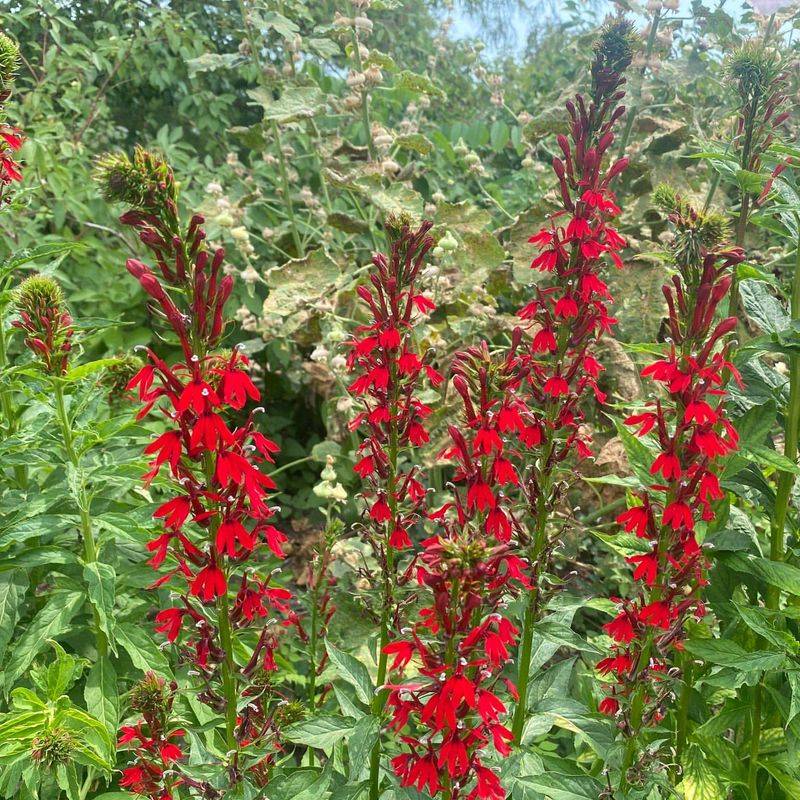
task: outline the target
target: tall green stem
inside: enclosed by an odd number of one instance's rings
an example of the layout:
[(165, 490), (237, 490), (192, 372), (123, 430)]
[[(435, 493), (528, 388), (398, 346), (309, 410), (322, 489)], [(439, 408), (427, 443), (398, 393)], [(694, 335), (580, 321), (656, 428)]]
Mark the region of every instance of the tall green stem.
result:
[[(624, 155), (632, 133), (634, 123), (640, 109), (639, 101), (638, 100), (633, 103), (628, 112), (625, 128), (620, 143), (618, 153), (620, 157)], [(660, 11), (656, 11), (653, 18), (645, 48), (645, 64), (641, 71), (642, 80), (647, 67), (647, 64), (653, 52), (656, 40), (659, 24), (661, 20)], [(641, 86), (638, 93), (641, 97)]]
[[(0, 388), (0, 408), (6, 423), (6, 433), (9, 437), (17, 431), (17, 416), (12, 399), (8, 390), (4, 386)], [(0, 372), (4, 371), (8, 364), (6, 337), (2, 315), (0, 315)], [(27, 487), (28, 478), (26, 466), (18, 464), (14, 466), (14, 473), (17, 484), (22, 490)]]
[[(784, 444), (784, 456), (793, 464), (797, 462), (798, 448), (798, 437), (800, 433), (800, 356), (793, 354), (789, 358), (790, 376), (790, 391), (788, 404), (784, 412), (785, 439)], [(783, 561), (786, 523), (794, 479), (793, 472), (779, 472), (774, 514), (771, 521), (770, 540), (770, 560), (777, 562)], [(752, 797), (757, 800), (757, 778), (762, 722), (761, 718), (763, 687), (763, 680), (755, 687), (751, 713), (750, 754), (748, 769), (748, 784)], [(790, 310), (792, 320), (800, 319), (800, 237), (798, 237)], [(766, 591), (765, 604), (768, 610), (777, 611), (780, 606), (780, 588), (769, 584)]]
[[(391, 373), (391, 383), (393, 390), (390, 406), (390, 430), (388, 454), (388, 471), (387, 494), (391, 515), (387, 525), (384, 547), (385, 557), (385, 570), (383, 576), (383, 600), (378, 647), (378, 667), (376, 685), (377, 689), (371, 707), (372, 714), (378, 719), (382, 716), (388, 694), (382, 687), (386, 680), (388, 657), (384, 650), (389, 641), (389, 631), (392, 606), (392, 596), (394, 572), (394, 555), (389, 540), (397, 520), (398, 511), (396, 490), (399, 449), (397, 423), (398, 407), (397, 384), (398, 378), (396, 366), (392, 364)], [(379, 735), (370, 755), (369, 800), (378, 800), (380, 793), (379, 784), (380, 768), (381, 740)]]
[(225, 701), (226, 742), (229, 752), (233, 752), (238, 748), (235, 733), (237, 714), (235, 665), (233, 659), (233, 644), (229, 613), (229, 605), (227, 592), (222, 592), (217, 601), (218, 621), (221, 645), (224, 651), (222, 666), (222, 682)]
[(679, 701), (678, 714), (676, 724), (676, 760), (679, 764), (682, 755), (683, 755), (688, 737), (688, 719), (689, 709), (693, 687), (693, 674), (694, 670), (692, 658), (688, 653), (684, 653), (683, 676), (683, 684)]
[[(221, 666), (221, 676), (223, 693), (225, 704), (225, 740), (229, 752), (235, 752), (238, 746), (235, 734), (237, 715), (237, 686), (236, 667), (233, 656), (233, 636), (230, 621), (230, 610), (227, 589), (216, 598), (217, 621), (219, 630), (220, 645), (224, 653)], [(212, 486), (214, 477), (214, 463), (212, 457), (207, 455), (204, 460), (204, 467), (206, 486)], [(209, 535), (210, 542), (214, 542), (219, 524), (219, 512), (210, 516)], [(230, 577), (226, 574), (226, 587)]]
[[(784, 457), (793, 464), (796, 464), (798, 453), (798, 439), (800, 435), (800, 355), (792, 354), (789, 359), (789, 380), (790, 388), (788, 404), (784, 412), (785, 437), (784, 444)], [(771, 522), (770, 543), (770, 560), (775, 561), (782, 561), (784, 557), (785, 528), (795, 476), (791, 471), (782, 471), (779, 473), (774, 515)], [(800, 236), (798, 238), (790, 306), (790, 315), (793, 321), (800, 319)], [(777, 587), (769, 584), (766, 596), (766, 605), (768, 609), (775, 611), (779, 608), (780, 592)]]
[[(361, 111), (368, 152), (370, 159), (374, 161), (376, 154), (372, 134), (371, 122), (370, 103), (369, 93), (365, 87), (360, 90), (361, 100)], [(352, 28), (353, 56), (357, 71), (363, 74), (363, 65), (359, 45), (357, 29), (354, 24)]]
[[(58, 378), (54, 378), (51, 385), (55, 402), (55, 407), (65, 452), (69, 461), (75, 470), (79, 478), (78, 493), (76, 500), (79, 512), (81, 534), (84, 552), (84, 560), (87, 564), (97, 562), (97, 547), (94, 537), (91, 517), (88, 504), (79, 456), (75, 448), (74, 436), (66, 408), (62, 383)], [(96, 608), (92, 605), (95, 633), (96, 648), (99, 656), (105, 656), (108, 652), (108, 642), (106, 636), (101, 627), (99, 615)]]
[[(303, 248), (296, 222), (294, 209), (290, 194), (290, 186), (288, 178), (288, 168), (286, 162), (280, 129), (273, 119), (270, 124), (276, 146), (285, 208), (289, 219), (292, 238), (296, 249), (296, 254), (298, 258), (303, 256)], [(252, 59), (258, 73), (258, 81), (263, 91), (269, 94), (271, 88), (266, 82), (259, 52), (259, 45), (253, 34), (244, 0), (240, 0), (239, 5), (246, 36), (250, 49)]]

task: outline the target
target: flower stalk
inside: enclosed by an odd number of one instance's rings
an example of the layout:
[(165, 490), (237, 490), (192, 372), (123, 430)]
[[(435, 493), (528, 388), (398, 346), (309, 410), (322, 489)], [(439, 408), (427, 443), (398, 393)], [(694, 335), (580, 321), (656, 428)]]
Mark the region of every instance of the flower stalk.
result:
[[(357, 291), (371, 321), (358, 327), (349, 345), (348, 368), (357, 374), (348, 389), (362, 408), (350, 424), (351, 431), (364, 430), (365, 436), (357, 451), (359, 459), (354, 468), (364, 483), (364, 498), (367, 511), (364, 531), (381, 565), (379, 627), (377, 651), (377, 686), (371, 709), (376, 718), (382, 717), (388, 693), (384, 687), (387, 671), (387, 648), (393, 631), (398, 630), (400, 607), (397, 591), (406, 578), (398, 574), (398, 554), (413, 545), (409, 534), (418, 521), (425, 497), (419, 466), (404, 467), (401, 463), (414, 448), (426, 443), (429, 438), (424, 422), (432, 410), (415, 396), (424, 377), (434, 387), (444, 380), (430, 364), (431, 353), (419, 356), (412, 329), (420, 318), (434, 310), (434, 304), (417, 286), (427, 253), (434, 244), (429, 232), (432, 223), (425, 222), (413, 231), (404, 221), (389, 220), (391, 247), (389, 255), (376, 254), (369, 278), (370, 287), (362, 284)], [(370, 799), (376, 800), (379, 795), (381, 742), (379, 738), (370, 756)]]
[[(601, 273), (607, 259), (621, 268), (620, 254), (625, 242), (611, 223), (620, 212), (611, 186), (628, 164), (626, 157), (607, 163), (615, 139), (614, 128), (624, 114), (624, 70), (630, 65), (637, 39), (629, 23), (619, 18), (606, 26), (595, 45), (591, 94), (588, 100), (581, 95), (566, 103), (570, 118), (570, 136), (557, 137), (562, 156), (553, 158), (553, 169), (557, 177), (563, 208), (546, 227), (529, 239), (540, 250), (531, 267), (551, 276), (550, 285), (538, 284), (536, 297), (518, 313), (531, 330), (530, 354), (525, 361), (529, 409), (539, 409), (525, 425), (532, 431), (526, 444), (538, 451), (522, 489), (527, 503), (528, 528), (519, 532), (520, 546), (530, 566), (532, 578), (525, 608), (518, 666), (517, 690), (519, 694), (512, 728), (516, 745), (521, 742), (526, 715), (533, 630), (542, 606), (540, 580), (550, 558), (553, 541), (547, 524), (560, 497), (559, 477), (569, 456), (586, 457), (591, 454), (588, 434), (581, 428), (582, 406), (591, 395), (601, 404), (605, 399), (596, 382), (603, 368), (591, 352), (601, 335), (610, 331), (616, 321), (607, 313), (611, 297)], [(565, 228), (558, 223), (563, 215), (570, 219)]]
[(163, 525), (163, 532), (147, 544), (153, 569), (169, 566), (150, 588), (168, 585), (179, 602), (156, 613), (157, 630), (177, 647), (180, 658), (191, 664), (198, 699), (224, 718), (222, 763), (232, 787), (244, 777), (261, 787), (268, 781), (278, 730), (277, 708), (280, 699), (271, 683), (280, 625), (296, 624), (296, 616), (287, 603), (291, 593), (272, 583), (272, 572), (265, 572), (267, 553), (280, 560), (285, 536), (272, 524), (278, 508), (269, 505), (269, 493), (277, 487), (262, 466), (273, 462), (279, 447), (256, 428), (252, 410), (241, 424), (234, 424), (249, 401), (261, 399), (249, 375), (249, 362), (239, 348), (224, 349), (222, 340), (226, 325), (225, 306), (233, 289), (233, 277), (223, 268), (224, 250), (208, 250), (202, 216), (194, 215), (185, 226), (180, 219), (178, 191), (171, 169), (160, 157), (138, 148), (131, 159), (123, 155), (104, 156), (96, 173), (107, 198), (131, 206), (120, 220), (135, 229), (155, 260), (157, 271), (133, 258), (125, 266), (151, 300), (153, 310), (178, 346), (183, 358), (171, 365), (148, 347), (147, 362), (128, 384), (142, 403), (140, 419), (157, 410), (167, 426), (144, 451), (152, 458), (146, 484), (167, 468), (174, 492), (152, 515)]

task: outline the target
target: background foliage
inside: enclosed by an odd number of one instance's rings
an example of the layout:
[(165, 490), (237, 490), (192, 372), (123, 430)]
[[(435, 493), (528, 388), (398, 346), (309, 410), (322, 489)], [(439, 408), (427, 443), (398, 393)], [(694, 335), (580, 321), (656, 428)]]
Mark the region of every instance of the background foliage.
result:
[[(59, 276), (80, 329), (83, 362), (70, 378), (69, 417), (77, 428), (77, 461), (62, 447), (47, 386), (27, 371), (19, 340), (12, 339), (3, 390), (25, 401), (2, 446), (3, 467), (26, 480), (4, 483), (0, 527), (0, 654), (7, 726), (20, 714), (54, 714), (80, 737), (79, 767), (54, 777), (39, 796), (96, 797), (113, 790), (115, 727), (126, 714), (125, 693), (147, 668), (171, 678), (170, 665), (141, 620), (151, 609), (145, 589), (153, 577), (142, 556), (159, 487), (141, 490), (140, 444), (150, 433), (109, 385), (106, 359), (128, 354), (154, 336), (137, 284), (122, 277), (122, 264), (138, 244), (119, 228), (91, 178), (98, 154), (140, 144), (163, 152), (179, 176), (187, 206), (203, 210), (212, 240), (224, 245), (240, 277), (234, 301), (240, 326), (231, 340), (244, 343), (268, 399), (270, 432), (280, 444), (281, 515), (292, 534), (288, 580), (302, 587), (325, 524), (328, 501), (316, 491), (326, 456), (335, 455), (336, 480), (349, 492), (339, 511), (345, 526), (357, 519), (342, 347), (354, 310), (354, 289), (372, 252), (385, 246), (381, 227), (388, 214), (400, 211), (433, 219), (438, 243), (430, 276), (440, 311), (419, 333), (445, 365), (453, 349), (480, 336), (503, 340), (531, 280), (529, 238), (554, 206), (550, 161), (565, 120), (562, 102), (584, 83), (599, 9), (591, 3), (563, 2), (543, 15), (523, 50), (506, 55), (506, 4), (475, 3), (493, 42), (453, 38), (446, 2), (374, 0), (368, 9), (330, 2), (218, 2), (123, 0), (96, 2), (1, 2), (4, 29), (20, 43), (23, 61), (7, 117), (26, 132), (24, 186), (0, 221), (4, 288), (32, 267)], [(748, 389), (734, 394), (744, 450), (726, 469), (726, 487), (737, 495), (712, 535), (717, 553), (710, 598), (723, 636), (688, 648), (707, 665), (691, 710), (699, 728), (684, 764), (686, 800), (749, 797), (740, 757), (747, 743), (719, 744), (720, 718), (735, 727), (747, 712), (739, 688), (758, 684), (762, 670), (794, 669), (799, 649), (793, 630), (800, 587), (793, 522), (788, 562), (777, 572), (764, 557), (777, 472), (799, 470), (783, 454), (779, 425), (788, 394), (784, 363), (796, 347), (796, 325), (786, 311), (797, 242), (797, 197), (788, 178), (778, 205), (755, 217), (747, 233), (748, 260), (740, 272), (749, 343), (739, 356)], [(723, 57), (757, 29), (752, 12), (729, 14), (725, 3), (694, 1), (666, 14), (629, 80), (630, 127), (618, 148), (632, 158), (618, 193), (629, 247), (625, 270), (612, 277), (621, 342), (607, 344), (605, 384), (620, 409), (643, 399), (636, 365), (659, 335), (664, 269), (657, 252), (666, 232), (663, 220), (650, 210), (650, 192), (664, 180), (732, 215), (748, 177), (727, 156), (738, 99), (723, 75)], [(578, 509), (558, 568), (569, 592), (554, 607), (538, 642), (541, 676), (528, 740), (541, 743), (538, 766), (514, 764), (520, 779), (514, 797), (595, 798), (604, 786), (597, 762), (612, 748), (614, 730), (597, 717), (584, 655), (598, 652), (596, 643), (579, 638), (605, 621), (608, 608), (592, 597), (628, 580), (605, 524), (647, 464), (639, 444), (599, 414), (594, 418), (598, 456), (572, 488), (570, 503)], [(768, 681), (772, 708), (761, 777), (763, 798), (798, 797), (799, 681), (792, 671)], [(372, 627), (350, 543), (334, 561), (340, 605), (353, 611), (345, 626), (334, 620), (330, 638), (355, 653)], [(773, 631), (767, 618), (739, 614), (738, 600), (758, 598), (775, 581), (791, 597), (790, 629)], [(88, 509), (96, 521), (103, 563), (90, 568), (78, 561), (75, 532)], [(795, 18), (780, 33), (789, 62), (790, 103), (797, 101)], [(98, 659), (86, 631), (98, 608), (114, 652)], [(736, 656), (753, 649), (767, 656), (742, 668)], [(653, 10), (621, 2), (646, 26)], [(5, 771), (0, 786), (11, 797), (19, 777)], [(553, 711), (553, 698), (570, 692), (572, 706)], [(17, 753), (0, 747), (1, 764)], [(286, 788), (275, 797), (301, 797)]]

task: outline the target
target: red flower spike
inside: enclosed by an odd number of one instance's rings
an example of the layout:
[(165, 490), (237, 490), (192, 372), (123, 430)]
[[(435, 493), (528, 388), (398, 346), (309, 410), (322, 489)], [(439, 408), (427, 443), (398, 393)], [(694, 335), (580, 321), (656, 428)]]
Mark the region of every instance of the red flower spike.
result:
[[(649, 471), (656, 481), (639, 493), (643, 504), (631, 507), (616, 518), (620, 526), (649, 542), (649, 550), (626, 558), (634, 566), (635, 596), (616, 601), (620, 612), (604, 629), (614, 641), (611, 656), (598, 662), (598, 670), (609, 677), (612, 692), (599, 704), (602, 713), (625, 716), (635, 701), (642, 720), (655, 725), (664, 713), (654, 701), (672, 678), (669, 662), (683, 650), (684, 624), (689, 617), (701, 618), (706, 612), (702, 597), (708, 563), (693, 533), (698, 520), (713, 521), (715, 517), (713, 503), (725, 497), (713, 468), (714, 460), (736, 449), (738, 436), (725, 416), (725, 382), (738, 376), (730, 367), (724, 337), (736, 328), (734, 318), (714, 324), (714, 311), (731, 286), (728, 270), (744, 257), (739, 250), (703, 250), (698, 254), (674, 248), (673, 257), (679, 273), (664, 288), (672, 340), (666, 353), (641, 370), (643, 378), (656, 384), (661, 394), (648, 411), (630, 416), (625, 424), (639, 426), (637, 436), (651, 437), (660, 450)], [(669, 221), (678, 229), (677, 241), (703, 217), (679, 199)], [(628, 736), (637, 732), (623, 728)]]
[[(100, 171), (124, 159), (125, 172), (136, 172), (143, 205), (123, 214), (122, 223), (134, 227), (158, 264), (157, 272), (134, 258), (125, 265), (157, 307), (181, 344), (182, 358), (169, 365), (151, 350), (147, 350), (147, 363), (128, 384), (143, 405), (141, 418), (155, 409), (167, 422), (167, 430), (145, 448), (152, 460), (145, 481), (151, 481), (167, 463), (173, 484), (154, 512), (167, 530), (148, 544), (153, 569), (160, 569), (168, 557), (178, 562), (152, 582), (153, 588), (166, 584), (183, 602), (157, 612), (156, 628), (202, 676), (208, 689), (197, 696), (219, 713), (227, 695), (222, 686), (222, 665), (227, 657), (219, 628), (222, 613), (228, 613), (228, 627), (236, 641), (237, 655), (252, 647), (249, 668), (234, 670), (235, 703), (246, 709), (227, 736), (265, 751), (262, 767), (272, 759), (267, 749), (273, 745), (271, 695), (263, 692), (262, 672), (275, 668), (276, 636), (264, 628), (264, 618), (291, 616), (288, 591), (270, 584), (272, 566), (263, 555), (251, 560), (254, 550), (267, 548), (280, 559), (285, 538), (270, 522), (269, 494), (276, 486), (263, 467), (272, 461), (279, 448), (255, 427), (252, 415), (242, 420), (241, 410), (261, 396), (250, 375), (248, 359), (237, 349), (225, 351), (219, 343), (225, 327), (224, 309), (232, 291), (232, 277), (222, 275), (224, 250), (208, 251), (201, 217), (195, 215), (185, 227), (179, 219), (176, 184), (168, 166), (157, 157), (138, 149), (132, 160), (117, 155), (101, 160)], [(119, 784), (155, 800), (173, 796), (170, 790), (193, 779), (181, 773), (181, 735), (158, 727), (164, 717), (145, 717), (135, 739), (127, 727), (123, 732), (125, 744), (134, 750), (135, 764), (125, 771)], [(203, 795), (208, 787), (194, 781), (192, 791)], [(251, 623), (257, 635), (244, 635)]]

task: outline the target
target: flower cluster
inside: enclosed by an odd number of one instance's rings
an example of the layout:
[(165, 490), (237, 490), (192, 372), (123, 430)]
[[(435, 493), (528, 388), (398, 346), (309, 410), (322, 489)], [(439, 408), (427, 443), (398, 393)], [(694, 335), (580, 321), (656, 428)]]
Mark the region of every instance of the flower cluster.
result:
[[(424, 378), (433, 386), (441, 385), (443, 378), (430, 363), (431, 352), (420, 355), (413, 330), (420, 317), (434, 311), (435, 303), (419, 289), (419, 280), (427, 253), (433, 246), (429, 222), (424, 222), (414, 231), (404, 220), (390, 219), (387, 228), (391, 242), (390, 255), (375, 254), (369, 278), (371, 286), (361, 285), (357, 290), (371, 321), (358, 327), (349, 343), (348, 366), (356, 375), (348, 390), (359, 402), (362, 408), (350, 423), (351, 431), (364, 430), (354, 469), (363, 481), (367, 513), (366, 534), (381, 567), (380, 627), (378, 645), (378, 687), (384, 685), (387, 669), (386, 648), (392, 631), (400, 628), (400, 604), (395, 594), (398, 585), (397, 554), (413, 545), (410, 533), (423, 512), (426, 494), (417, 465), (404, 463), (411, 450), (430, 441), (424, 422), (432, 410), (416, 396)], [(370, 797), (378, 797), (380, 742), (373, 749), (370, 767)], [(381, 689), (373, 704), (373, 712), (380, 714), (387, 694)]]
[(594, 342), (616, 322), (607, 311), (611, 299), (607, 285), (600, 277), (606, 257), (618, 268), (623, 265), (619, 254), (626, 242), (609, 221), (621, 213), (610, 185), (627, 167), (628, 159), (623, 157), (606, 166), (606, 160), (615, 139), (613, 129), (625, 110), (619, 103), (624, 96), (622, 71), (631, 63), (634, 36), (626, 21), (616, 21), (605, 29), (596, 46), (596, 55), (592, 66), (593, 86), (590, 102), (581, 95), (566, 103), (570, 118), (570, 136), (559, 135), (557, 141), (563, 156), (553, 158), (553, 168), (558, 180), (563, 209), (551, 218), (550, 224), (529, 239), (540, 251), (530, 266), (551, 276), (550, 282), (537, 284), (535, 298), (521, 309), (518, 316), (529, 322), (534, 330), (531, 346), (530, 388), (537, 406), (543, 409), (545, 427), (555, 432), (563, 430), (569, 432), (556, 458), (563, 458), (573, 446), (584, 457), (590, 454), (587, 434), (580, 429), (582, 397), (590, 390), (601, 403), (605, 399), (596, 382), (602, 368), (590, 351)]
[[(259, 551), (281, 558), (285, 536), (272, 523), (277, 508), (269, 505), (270, 492), (276, 488), (263, 466), (272, 463), (278, 447), (255, 427), (254, 414), (242, 415), (245, 404), (260, 397), (249, 375), (247, 358), (236, 348), (231, 351), (219, 348), (225, 322), (224, 306), (232, 291), (232, 277), (222, 274), (224, 251), (208, 252), (201, 216), (193, 216), (185, 229), (180, 224), (175, 182), (171, 170), (159, 157), (138, 149), (132, 161), (123, 156), (108, 156), (100, 161), (99, 174), (107, 196), (136, 204), (120, 219), (135, 228), (153, 254), (161, 276), (136, 259), (127, 260), (127, 270), (137, 279), (177, 339), (183, 359), (172, 365), (147, 348), (147, 361), (129, 383), (143, 404), (140, 419), (156, 409), (167, 427), (144, 451), (152, 460), (145, 481), (151, 481), (166, 468), (175, 490), (154, 512), (164, 531), (148, 544), (153, 569), (169, 566), (153, 587), (168, 585), (181, 601), (157, 612), (157, 630), (178, 646), (201, 685), (200, 699), (225, 716), (229, 754), (248, 744), (259, 745), (270, 728), (269, 692), (263, 690), (276, 666), (274, 652), (278, 640), (272, 615), (291, 617), (288, 591), (272, 583), (256, 561)], [(241, 663), (233, 656), (245, 647), (237, 633), (249, 628), (254, 630), (247, 638), (250, 656)], [(235, 782), (238, 766), (232, 762), (230, 772)], [(238, 712), (241, 698), (250, 699)]]
[[(415, 231), (404, 225), (392, 242), (390, 255), (376, 254), (370, 278), (372, 288), (359, 286), (358, 295), (368, 309), (371, 322), (358, 327), (349, 346), (348, 367), (358, 374), (348, 389), (364, 406), (350, 424), (351, 430), (365, 430), (365, 436), (359, 448), (355, 470), (366, 484), (370, 521), (380, 531), (387, 530), (386, 544), (395, 551), (411, 547), (409, 531), (417, 520), (424, 493), (415, 465), (403, 473), (397, 465), (400, 452), (426, 443), (430, 439), (424, 422), (432, 410), (416, 397), (423, 373), (434, 387), (444, 379), (419, 353), (414, 342), (413, 329), (420, 315), (434, 311), (434, 303), (417, 288), (421, 267), (433, 241), (428, 233), (432, 224), (425, 222)], [(381, 541), (385, 538), (379, 532), (375, 540)]]
[(611, 186), (629, 163), (625, 157), (612, 161), (609, 156), (615, 140), (614, 128), (626, 111), (620, 103), (624, 95), (624, 71), (630, 64), (638, 40), (630, 24), (622, 18), (607, 23), (596, 43), (592, 69), (592, 88), (589, 100), (580, 94), (566, 104), (570, 121), (569, 136), (559, 135), (557, 140), (562, 156), (552, 159), (563, 208), (530, 241), (540, 250), (530, 266), (550, 277), (536, 284), (535, 297), (518, 312), (532, 334), (526, 363), (526, 405), (536, 411), (527, 427), (531, 431), (528, 444), (539, 448), (538, 458), (531, 458), (525, 490), (530, 510), (520, 542), (536, 572), (531, 574), (532, 586), (526, 610), (520, 653), (518, 683), (520, 698), (514, 717), (515, 740), (519, 742), (524, 722), (533, 623), (542, 604), (539, 576), (550, 558), (554, 539), (547, 525), (561, 496), (558, 474), (569, 457), (590, 457), (591, 436), (584, 421), (584, 404), (593, 396), (600, 404), (606, 399), (597, 382), (603, 368), (592, 351), (600, 337), (611, 330), (616, 321), (609, 315), (610, 293), (602, 275), (609, 261), (618, 268), (622, 266), (620, 253), (626, 243), (611, 221), (621, 213)]
[(440, 525), (440, 532), (424, 541), (417, 565), (417, 582), (428, 599), (410, 630), (387, 645), (385, 651), (394, 657), (392, 670), (402, 670), (413, 658), (420, 672), (406, 683), (392, 685), (388, 705), (392, 711), (392, 727), (399, 732), (407, 749), (391, 761), (402, 785), (425, 789), (433, 796), (444, 789), (452, 800), (462, 797), (484, 800), (502, 800), (506, 793), (493, 769), (484, 762), (486, 749), (491, 745), (499, 755), (509, 755), (512, 734), (502, 721), (507, 709), (496, 688), (505, 681), (504, 691), (516, 696), (515, 686), (501, 676), (516, 646), (519, 631), (504, 611), (509, 595), (529, 587), (525, 561), (515, 553), (511, 541), (512, 511), (505, 505), (503, 487), (520, 483), (502, 435), (512, 431), (521, 442), (532, 433), (525, 421), (527, 413), (513, 398), (513, 389), (525, 376), (515, 365), (515, 345), (501, 368), (494, 371), (486, 345), (456, 356), (453, 384), (463, 400), (465, 421), (463, 430), (449, 426), (451, 443), (443, 455), (455, 463), (453, 500), (428, 516)]
[(164, 773), (171, 773), (174, 765), (185, 755), (176, 741), (184, 737), (184, 730), (170, 727), (170, 717), (177, 686), (174, 682), (168, 687), (163, 679), (151, 672), (131, 690), (131, 707), (142, 715), (134, 725), (122, 725), (117, 747), (131, 751), (133, 762), (121, 771), (120, 786), (151, 800), (169, 800), (173, 797), (172, 790), (187, 782), (179, 774), (170, 777)]
[(629, 557), (639, 589), (634, 597), (619, 601), (619, 614), (604, 627), (614, 642), (611, 655), (598, 663), (598, 670), (614, 682), (600, 707), (604, 713), (621, 714), (623, 730), (634, 735), (641, 724), (657, 722), (663, 714), (661, 703), (671, 689), (666, 678), (672, 651), (682, 649), (685, 619), (705, 615), (702, 592), (706, 582), (707, 561), (696, 537), (698, 525), (714, 520), (714, 502), (724, 497), (715, 468), (715, 461), (736, 450), (738, 437), (725, 412), (725, 384), (731, 376), (738, 381), (739, 375), (728, 359), (726, 337), (738, 323), (733, 316), (715, 323), (715, 312), (732, 285), (731, 268), (744, 259), (741, 249), (722, 249), (717, 245), (725, 230), (717, 215), (694, 212), (685, 202), (662, 191), (659, 199), (667, 207), (676, 232), (671, 251), (677, 272), (663, 290), (668, 308), (669, 350), (642, 371), (642, 376), (660, 386), (661, 397), (652, 401), (645, 410), (624, 421), (658, 450), (650, 469), (654, 482), (636, 495), (638, 502), (617, 517), (621, 527), (643, 540), (640, 552)]
[(65, 306), (63, 293), (59, 284), (53, 279), (47, 276), (33, 275), (22, 282), (16, 289), (14, 295), (14, 304), (19, 318), (12, 322), (12, 326), (22, 330), (26, 335), (25, 344), (41, 362), (46, 372), (50, 375), (56, 376), (63, 375), (67, 369), (74, 331), (72, 318)]
[(22, 146), (24, 138), (20, 130), (4, 122), (2, 118), (4, 106), (10, 95), (14, 78), (20, 59), (18, 45), (5, 34), (0, 32), (0, 203), (8, 201), (9, 197), (6, 190), (10, 183), (22, 181), (22, 174), (15, 154)]

